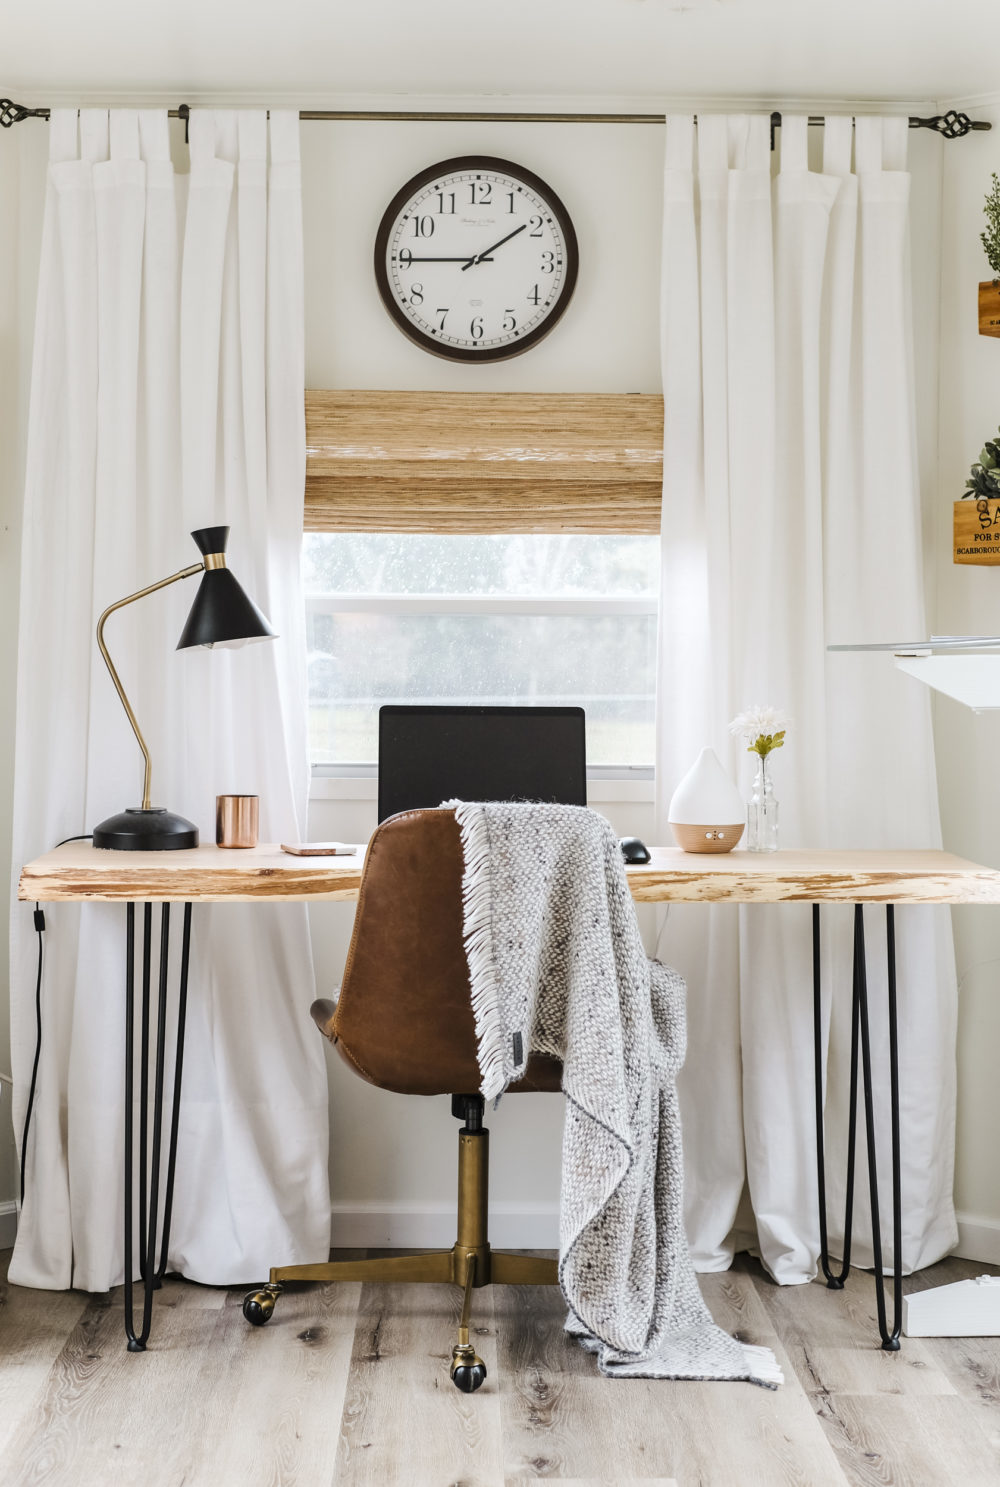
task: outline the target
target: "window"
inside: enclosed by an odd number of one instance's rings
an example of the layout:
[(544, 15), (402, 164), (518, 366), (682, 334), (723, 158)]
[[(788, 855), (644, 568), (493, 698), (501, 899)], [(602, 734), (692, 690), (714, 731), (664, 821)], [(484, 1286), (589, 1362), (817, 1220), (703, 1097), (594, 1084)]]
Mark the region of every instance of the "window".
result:
[(650, 766), (654, 755), (655, 670), (659, 540), (656, 536), (462, 535), (309, 532), (304, 539), (303, 559), (308, 621), (308, 672), (311, 758), (318, 773), (348, 773), (376, 763), (378, 708), (385, 703), (581, 704), (587, 711), (589, 763), (611, 769)]

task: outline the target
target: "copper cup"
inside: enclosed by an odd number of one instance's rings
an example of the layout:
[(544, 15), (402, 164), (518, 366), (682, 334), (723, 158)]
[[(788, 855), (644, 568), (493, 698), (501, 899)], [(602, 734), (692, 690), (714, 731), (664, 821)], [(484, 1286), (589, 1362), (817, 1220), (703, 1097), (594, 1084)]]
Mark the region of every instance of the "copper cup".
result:
[(259, 797), (255, 795), (217, 795), (216, 806), (216, 841), (218, 846), (225, 848), (254, 848), (258, 843)]

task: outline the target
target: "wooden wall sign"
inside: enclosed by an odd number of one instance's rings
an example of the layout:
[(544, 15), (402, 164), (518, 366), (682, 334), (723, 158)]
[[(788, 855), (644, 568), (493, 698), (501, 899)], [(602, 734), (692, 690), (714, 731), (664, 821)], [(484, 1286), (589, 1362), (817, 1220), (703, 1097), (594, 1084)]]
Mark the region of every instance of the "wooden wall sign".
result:
[(978, 325), (980, 335), (1000, 337), (1000, 280), (979, 282)]
[(1000, 500), (973, 497), (953, 502), (953, 561), (957, 564), (1000, 566)]

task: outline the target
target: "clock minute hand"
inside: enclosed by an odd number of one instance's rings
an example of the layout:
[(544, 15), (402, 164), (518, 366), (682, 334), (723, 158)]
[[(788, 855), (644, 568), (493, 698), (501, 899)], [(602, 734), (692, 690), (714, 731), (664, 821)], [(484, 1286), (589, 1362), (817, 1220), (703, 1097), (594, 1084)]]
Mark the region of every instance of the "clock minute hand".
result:
[(462, 271), (467, 269), (481, 262), (490, 261), (488, 255), (492, 254), (495, 250), (525, 230), (528, 224), (524, 223), (482, 252), (474, 256), (464, 263)]

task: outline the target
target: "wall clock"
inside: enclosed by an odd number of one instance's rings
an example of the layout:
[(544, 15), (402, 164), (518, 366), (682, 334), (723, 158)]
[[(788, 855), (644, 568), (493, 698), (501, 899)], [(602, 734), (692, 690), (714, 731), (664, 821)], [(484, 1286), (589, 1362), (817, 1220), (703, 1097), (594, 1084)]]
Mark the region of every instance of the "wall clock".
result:
[(560, 199), (537, 175), (509, 161), (486, 156), (466, 156), (443, 161), (419, 173), (406, 183), (389, 204), (377, 232), (374, 260), (376, 282), (385, 307), (402, 331), (419, 346), (439, 356), (470, 362), (489, 362), (516, 356), (539, 342), (561, 318), (572, 296), (578, 269), (578, 248), (572, 222)]

